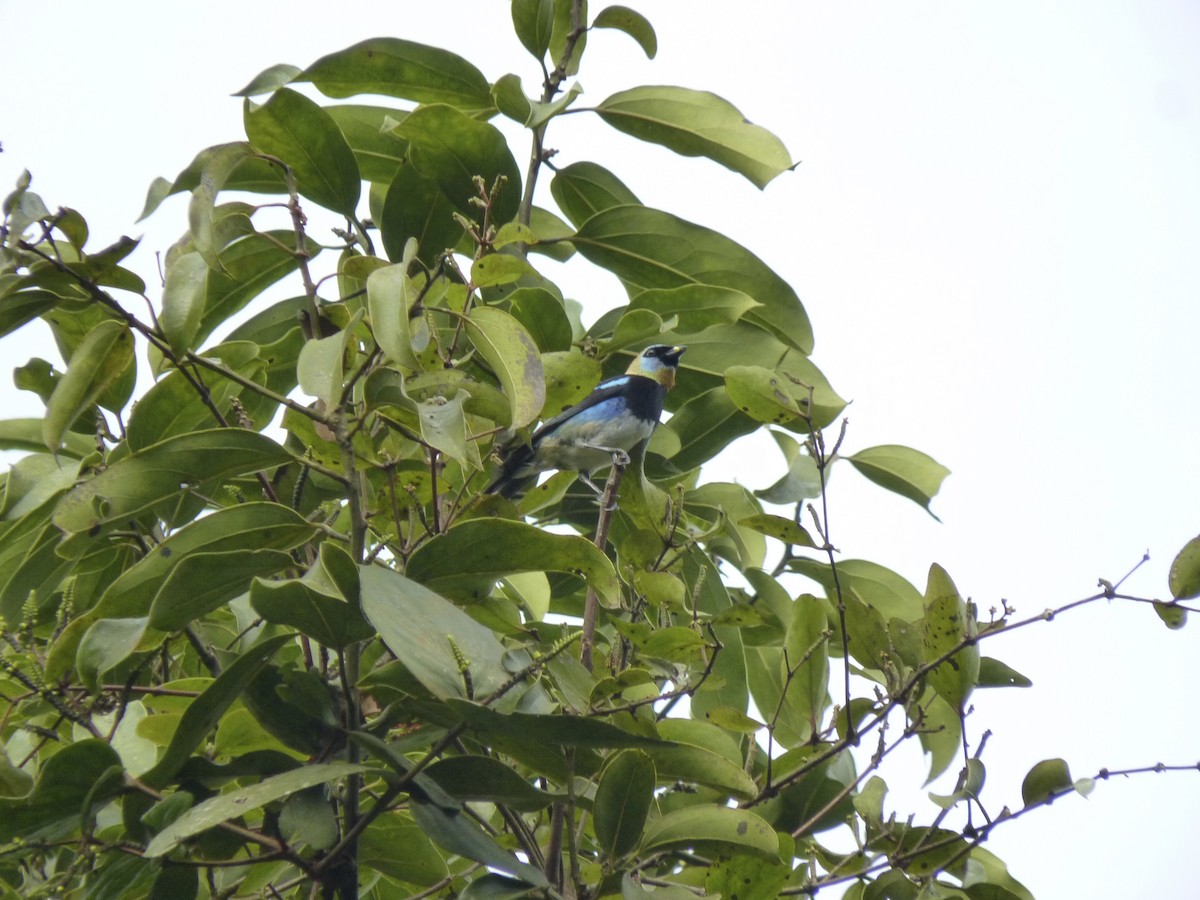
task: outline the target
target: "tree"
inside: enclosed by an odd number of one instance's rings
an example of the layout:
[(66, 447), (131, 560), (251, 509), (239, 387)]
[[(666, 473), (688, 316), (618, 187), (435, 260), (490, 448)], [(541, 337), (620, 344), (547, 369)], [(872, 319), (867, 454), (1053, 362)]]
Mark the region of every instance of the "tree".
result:
[[(973, 688), (1020, 686), (1021, 676), (978, 650), (983, 638), (1022, 625), (1003, 612), (982, 622), (937, 565), (924, 592), (871, 562), (840, 559), (825, 533), (824, 478), (839, 461), (927, 508), (946, 471), (919, 451), (889, 445), (842, 454), (841, 400), (809, 358), (812, 332), (795, 292), (751, 252), (708, 228), (642, 205), (610, 170), (546, 143), (554, 121), (583, 107), (571, 83), (586, 45), (582, 3), (514, 2), (513, 27), (547, 72), (537, 100), (512, 75), (490, 84), (470, 62), (444, 50), (385, 38), (298, 67), (274, 66), (246, 87), (246, 141), (207, 148), (175, 180), (155, 182), (146, 214), (170, 193), (191, 192), (187, 235), (167, 255), (161, 291), (122, 266), (132, 240), (89, 252), (84, 217), (69, 208), (51, 213), (24, 181), (5, 205), (3, 331), (40, 319), (52, 327), (67, 368), (33, 360), (17, 377), (47, 400), (44, 420), (5, 422), (5, 445), (33, 450), (6, 478), (2, 606), (9, 715), (5, 876), (23, 895), (81, 886), (99, 895), (331, 894), (632, 895), (693, 889), (763, 897), (849, 882), (860, 896), (1028, 896), (982, 843), (994, 827), (1021, 814), (983, 813), (983, 729), (961, 724)], [(614, 471), (615, 510), (559, 474), (515, 505), (480, 493), (504, 440), (575, 400), (643, 344), (665, 340), (690, 344), (668, 423), (626, 472)], [(783, 145), (720, 98), (679, 88), (634, 88), (606, 98), (591, 112), (631, 136), (717, 161), (762, 186), (793, 164)], [(914, 738), (929, 752), (932, 773), (958, 766), (960, 786), (924, 824), (885, 814), (880, 761)], [(739, 436), (763, 427), (776, 438), (787, 473), (758, 498), (734, 484), (699, 484), (699, 468)], [(585, 326), (537, 261), (575, 257), (618, 275), (631, 302)], [(1061, 760), (1047, 760), (1027, 780), (1027, 810), (1079, 788)], [(652, 55), (655, 33), (640, 15), (614, 6), (589, 22), (625, 31)], [(534, 151), (525, 173), (492, 121), (498, 112), (530, 130)], [(1196, 543), (1178, 559), (1173, 595), (1196, 594)], [(403, 105), (317, 104), (307, 86), (333, 99), (383, 93)], [(141, 344), (156, 383), (130, 409)], [(268, 303), (262, 292), (285, 276), (300, 283), (296, 297)], [(546, 179), (559, 215), (533, 203)], [(851, 829), (861, 843), (853, 853), (832, 849)], [(1182, 606), (1156, 606), (1170, 624), (1182, 624)]]

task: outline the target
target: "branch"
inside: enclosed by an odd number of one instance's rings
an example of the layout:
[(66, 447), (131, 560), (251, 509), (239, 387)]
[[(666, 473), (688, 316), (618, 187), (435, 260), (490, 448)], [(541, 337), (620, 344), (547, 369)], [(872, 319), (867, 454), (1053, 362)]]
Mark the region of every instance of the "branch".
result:
[[(902, 867), (910, 863), (918, 856), (964, 841), (967, 845), (940, 866), (938, 872), (948, 868), (985, 842), (994, 830), (1002, 824), (1016, 820), (1031, 812), (1048, 806), (1061, 797), (1078, 792), (1073, 784), (1052, 792), (1042, 801), (1026, 806), (1014, 812), (1006, 809), (992, 821), (977, 829), (972, 837), (966, 838), (961, 834), (956, 833), (889, 858), (850, 875), (839, 876), (801, 887), (784, 889), (779, 892), (780, 896), (814, 895), (821, 889), (837, 884), (859, 879), (865, 875), (895, 867)], [(1119, 770), (1100, 769), (1091, 780), (1107, 780), (1113, 777), (1154, 773), (1200, 771), (1200, 763), (1167, 765), (1160, 762), (1153, 765)], [(931, 876), (936, 873), (926, 873)]]
[[(600, 508), (594, 545), (603, 553), (607, 545), (607, 537), (613, 513), (616, 507), (617, 490), (629, 458), (625, 455), (625, 464), (618, 464), (617, 454), (614, 452), (613, 465), (600, 501)], [(580, 652), (582, 665), (590, 672), (593, 667), (592, 655), (594, 647), (599, 605), (598, 597), (594, 589), (589, 587), (586, 595)]]
[[(926, 674), (951, 658), (967, 646), (1037, 623), (1051, 621), (1061, 613), (1109, 597), (1106, 592), (1086, 597), (1013, 623), (1001, 622), (974, 637), (965, 639), (935, 659), (918, 667), (908, 679), (893, 692), (882, 708), (867, 722), (858, 729), (859, 734), (871, 731), (885, 720), (890, 713), (908, 700), (909, 696)], [(808, 761), (799, 769), (775, 784), (765, 786), (756, 798), (742, 805), (749, 807), (766, 801), (833, 756), (854, 744), (848, 735)]]
[[(567, 36), (563, 52), (556, 62), (555, 69), (545, 77), (541, 102), (549, 103), (560, 90), (578, 42), (586, 32), (583, 16), (583, 0), (571, 0), (571, 30)], [(551, 156), (544, 149), (544, 140), (548, 122), (545, 122), (533, 129), (531, 152), (526, 174), (523, 195), (519, 206), (518, 221), (526, 226), (530, 224), (535, 189), (541, 166)]]

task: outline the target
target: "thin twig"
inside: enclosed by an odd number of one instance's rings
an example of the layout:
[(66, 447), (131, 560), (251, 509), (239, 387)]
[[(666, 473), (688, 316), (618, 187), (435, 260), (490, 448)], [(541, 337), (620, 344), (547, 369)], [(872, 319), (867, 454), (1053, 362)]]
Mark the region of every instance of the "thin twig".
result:
[[(603, 553), (606, 547), (608, 533), (616, 503), (617, 490), (626, 466), (618, 465), (614, 454), (614, 462), (600, 501), (600, 508), (594, 545)], [(599, 606), (598, 596), (593, 588), (589, 586), (585, 602), (580, 652), (582, 665), (590, 672), (593, 668), (592, 654), (594, 648)]]

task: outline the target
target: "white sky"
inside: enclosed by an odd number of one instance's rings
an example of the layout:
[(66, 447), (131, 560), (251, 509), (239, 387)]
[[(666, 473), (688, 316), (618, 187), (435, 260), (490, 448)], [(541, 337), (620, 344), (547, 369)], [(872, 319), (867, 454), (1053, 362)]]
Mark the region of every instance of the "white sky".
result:
[[(636, 84), (675, 84), (713, 90), (780, 135), (802, 165), (763, 192), (706, 161), (680, 159), (572, 115), (550, 133), (566, 159), (592, 158), (614, 170), (647, 202), (726, 232), (759, 254), (798, 289), (815, 324), (817, 362), (852, 405), (848, 450), (899, 442), (925, 450), (954, 471), (933, 507), (945, 524), (841, 471), (831, 488), (832, 538), (845, 554), (888, 564), (923, 589), (928, 563), (939, 561), (984, 610), (1004, 597), (1026, 615), (1093, 593), (1097, 578), (1118, 579), (1148, 548), (1153, 558), (1125, 586), (1134, 594), (1164, 597), (1170, 559), (1200, 528), (1196, 347), (1200, 316), (1200, 6), (1183, 2), (833, 3), (746, 1), (737, 5), (658, 1), (635, 3), (659, 29), (660, 54), (652, 63), (620, 33), (593, 34), (581, 79), (586, 104)], [(532, 90), (538, 69), (511, 36), (504, 2), (315, 4), (24, 2), (0, 0), (6, 82), (0, 97), (0, 191), (28, 167), (48, 205), (73, 205), (87, 217), (97, 247), (124, 233), (147, 235), (135, 265), (154, 284), (154, 257), (186, 228), (185, 207), (176, 199), (143, 225), (133, 224), (153, 176), (174, 176), (201, 147), (242, 137), (240, 100), (227, 96), (271, 63), (303, 64), (369, 36), (393, 35), (444, 46), (473, 60), (491, 80), (515, 70)], [(1190, 687), (1200, 623), (1169, 633), (1149, 608), (1101, 604), (983, 646), (1035, 680), (1033, 690), (977, 693), (972, 739), (988, 726), (989, 811), (1020, 806), (1019, 781), (1034, 761), (1062, 755), (1078, 777), (1116, 768), (1200, 760), (1200, 728)], [(1090, 799), (1067, 798), (998, 832), (989, 845), (1042, 900), (1060, 898), (1189, 897), (1200, 772), (1100, 784)], [(615, 280), (580, 262), (546, 273), (598, 311), (623, 300)], [(53, 351), (23, 333), (0, 340), (0, 371)], [(41, 414), (37, 400), (4, 387), (7, 416)], [(760, 467), (755, 444), (721, 478)], [(898, 799), (902, 816), (924, 800), (912, 787)]]

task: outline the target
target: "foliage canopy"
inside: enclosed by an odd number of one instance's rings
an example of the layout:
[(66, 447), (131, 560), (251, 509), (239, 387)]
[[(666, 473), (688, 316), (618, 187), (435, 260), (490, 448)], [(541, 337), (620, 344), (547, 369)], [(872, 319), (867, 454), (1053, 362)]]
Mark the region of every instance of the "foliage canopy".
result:
[[(752, 252), (713, 229), (644, 205), (612, 171), (546, 139), (563, 114), (592, 114), (629, 136), (725, 166), (761, 188), (793, 165), (784, 144), (720, 96), (677, 86), (633, 86), (584, 109), (575, 83), (590, 28), (618, 28), (653, 57), (658, 36), (640, 13), (613, 5), (591, 18), (582, 0), (512, 0), (512, 27), (542, 70), (536, 98), (511, 73), (493, 81), (451, 51), (388, 37), (364, 41), (306, 66), (274, 65), (243, 88), (246, 140), (206, 148), (176, 176), (151, 185), (144, 216), (173, 194), (188, 193), (187, 232), (166, 254), (163, 285), (152, 289), (125, 264), (135, 240), (91, 250), (85, 217), (69, 207), (52, 213), (24, 179), (6, 201), (0, 264), (0, 334), (42, 321), (52, 330), (66, 368), (35, 358), (15, 372), (16, 384), (46, 401), (44, 418), (0, 422), (0, 444), (29, 452), (4, 476), (0, 547), (6, 759), (0, 758), (0, 879), (7, 894), (111, 897), (333, 896), (775, 897), (848, 882), (851, 898), (1029, 898), (1029, 893), (981, 843), (1005, 815), (974, 824), (986, 773), (962, 726), (974, 689), (1028, 686), (1028, 680), (978, 647), (1011, 620), (982, 620), (936, 563), (923, 591), (875, 562), (838, 558), (823, 532), (823, 489), (830, 467), (840, 463), (927, 509), (948, 471), (921, 451), (890, 444), (842, 454), (842, 400), (812, 360), (813, 328), (794, 289)], [(688, 344), (668, 420), (626, 472), (611, 476), (612, 510), (560, 472), (516, 502), (481, 493), (499, 452), (655, 341)], [(958, 785), (927, 823), (886, 814), (880, 760), (910, 739), (925, 748), (931, 778), (959, 765)], [(783, 477), (764, 491), (700, 479), (702, 466), (741, 437), (765, 428), (778, 444)], [(538, 271), (539, 258), (601, 267), (619, 277), (629, 301), (585, 324), (581, 307)], [(1052, 759), (1030, 771), (1023, 794), (1027, 809), (1091, 785)], [(1170, 586), (1177, 600), (1200, 594), (1200, 546), (1194, 541), (1177, 559)], [(502, 115), (530, 132), (533, 155), (524, 172), (495, 118)], [(1155, 608), (1175, 628), (1185, 613), (1172, 602)], [(135, 400), (139, 374), (154, 383)]]

